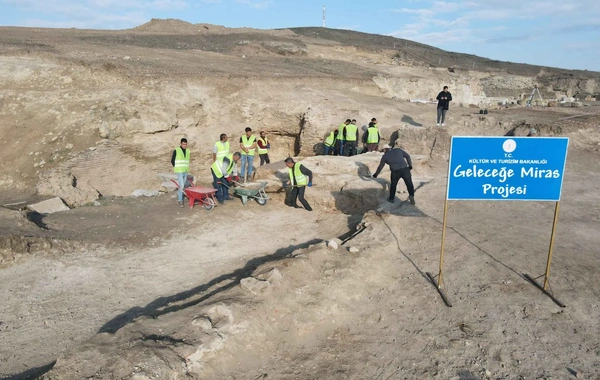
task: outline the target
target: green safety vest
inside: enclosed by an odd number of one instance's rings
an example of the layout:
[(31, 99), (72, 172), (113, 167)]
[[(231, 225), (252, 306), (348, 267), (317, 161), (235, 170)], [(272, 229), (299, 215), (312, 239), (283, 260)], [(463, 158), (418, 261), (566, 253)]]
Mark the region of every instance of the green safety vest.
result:
[(174, 173), (188, 173), (190, 166), (190, 158), (191, 154), (190, 149), (186, 149), (186, 154), (184, 154), (182, 148), (180, 147), (176, 149), (176, 153), (174, 169)]
[(336, 138), (334, 133), (333, 130), (325, 140), (324, 144), (329, 147), (333, 146), (335, 144)]
[[(301, 172), (300, 168), (301, 164), (297, 162), (294, 166), (293, 168), (288, 168), (289, 177), (291, 182), (292, 187), (293, 186), (305, 186), (308, 184), (308, 180), (306, 176)], [(295, 175), (296, 183), (294, 183), (294, 182), (294, 177)]]
[(367, 143), (371, 144), (375, 144), (379, 142), (379, 135), (377, 127), (370, 127), (366, 130), (368, 131), (367, 142)]
[[(249, 137), (249, 139), (246, 135), (242, 135), (242, 145), (245, 147), (250, 148), (253, 144), (256, 140), (256, 138), (254, 135)], [(255, 150), (253, 149), (249, 149), (249, 151), (247, 154), (243, 149), (241, 152), (242, 155), (250, 155), (254, 156), (255, 152)]]
[(346, 124), (342, 123), (338, 128), (338, 140), (344, 140), (344, 129), (346, 128)]
[(358, 130), (358, 128), (357, 126), (353, 124), (350, 124), (346, 126), (346, 141), (351, 141), (349, 142), (357, 141), (356, 135)]
[[(233, 154), (226, 154), (225, 157), (218, 158), (211, 166), (212, 170), (217, 178), (223, 178), (224, 176), (228, 176), (232, 173), (235, 162), (233, 159)], [(222, 172), (222, 167), (224, 162), (224, 158), (228, 158), (230, 162), (228, 167), (227, 168), (227, 172), (225, 173)]]
[(228, 141), (224, 143), (218, 140), (215, 144), (216, 148), (217, 146), (216, 160), (220, 159), (221, 158), (226, 157), (230, 150), (230, 145), (229, 141)]
[[(266, 148), (262, 148), (258, 147), (258, 149), (257, 149), (259, 154), (266, 154), (268, 153), (268, 149)], [(267, 138), (263, 138), (265, 139), (259, 137), (259, 140), (262, 141), (263, 145), (266, 147), (268, 143), (268, 139)]]

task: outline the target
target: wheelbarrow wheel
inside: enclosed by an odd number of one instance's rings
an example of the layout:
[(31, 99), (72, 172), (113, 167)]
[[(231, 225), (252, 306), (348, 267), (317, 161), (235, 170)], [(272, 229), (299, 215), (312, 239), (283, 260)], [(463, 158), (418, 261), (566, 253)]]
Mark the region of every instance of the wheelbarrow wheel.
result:
[(256, 202), (260, 205), (262, 206), (266, 205), (267, 201), (267, 200), (268, 199), (264, 198), (258, 197), (260, 198), (256, 198)]
[(215, 203), (213, 199), (211, 198), (207, 198), (203, 200), (203, 207), (208, 211), (210, 211), (214, 209), (215, 205)]

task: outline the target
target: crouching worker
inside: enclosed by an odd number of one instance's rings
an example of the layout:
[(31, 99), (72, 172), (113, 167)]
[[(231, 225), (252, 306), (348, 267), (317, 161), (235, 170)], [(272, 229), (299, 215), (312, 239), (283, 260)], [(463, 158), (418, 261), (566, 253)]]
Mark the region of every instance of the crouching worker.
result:
[(410, 155), (401, 148), (393, 148), (387, 144), (383, 147), (384, 152), (385, 152), (376, 171), (371, 177), (376, 178), (382, 170), (386, 163), (389, 165), (391, 173), (390, 184), (390, 195), (388, 199), (389, 202), (393, 203), (395, 198), (397, 186), (400, 178), (403, 179), (408, 191), (409, 196), (408, 197), (409, 202), (414, 205), (415, 201), (414, 197), (415, 191), (411, 176), (412, 164)]
[(285, 161), (286, 167), (287, 165), (290, 180), (288, 183), (292, 188), (290, 192), (291, 194), (291, 207), (300, 208), (297, 203), (298, 199), (306, 210), (311, 211), (313, 210), (304, 197), (306, 186), (311, 187), (312, 183), (313, 175), (312, 171), (308, 169), (298, 162), (296, 162), (289, 156)]
[(223, 205), (225, 200), (231, 200), (228, 190), (232, 185), (229, 181), (228, 176), (229, 178), (232, 174), (237, 182), (239, 178), (237, 171), (237, 163), (241, 157), (241, 153), (235, 152), (236, 153), (226, 155), (217, 159), (211, 166), (211, 171), (213, 178), (213, 187), (217, 190), (216, 195), (217, 201)]

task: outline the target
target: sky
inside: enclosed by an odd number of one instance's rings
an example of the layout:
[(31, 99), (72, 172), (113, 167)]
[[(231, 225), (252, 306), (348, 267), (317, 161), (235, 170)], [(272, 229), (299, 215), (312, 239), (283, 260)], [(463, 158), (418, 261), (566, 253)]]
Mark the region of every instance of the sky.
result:
[(95, 0), (0, 0), (0, 25), (13, 26), (101, 29), (125, 29), (140, 25), (154, 18), (174, 18), (193, 23), (204, 23), (222, 25), (229, 27), (248, 27), (264, 29), (322, 25), (322, 8), (326, 6), (326, 27), (344, 29), (394, 36), (428, 44), (445, 50), (476, 55), (498, 60), (572, 69), (600, 70), (600, 0), (467, 0), (445, 1), (419, 0), (379, 0), (375, 1), (347, 0)]

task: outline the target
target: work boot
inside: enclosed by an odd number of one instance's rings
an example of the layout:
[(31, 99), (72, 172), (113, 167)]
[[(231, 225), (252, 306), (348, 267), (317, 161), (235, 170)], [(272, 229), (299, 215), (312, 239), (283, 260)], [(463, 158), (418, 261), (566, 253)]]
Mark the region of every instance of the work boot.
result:
[(414, 205), (415, 203), (414, 196), (409, 195), (408, 199), (411, 204)]
[(391, 203), (394, 203), (394, 198), (388, 198), (387, 201)]
[(179, 207), (183, 208), (184, 206), (184, 202), (183, 201), (179, 201)]

